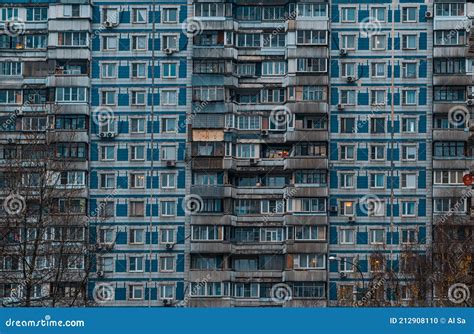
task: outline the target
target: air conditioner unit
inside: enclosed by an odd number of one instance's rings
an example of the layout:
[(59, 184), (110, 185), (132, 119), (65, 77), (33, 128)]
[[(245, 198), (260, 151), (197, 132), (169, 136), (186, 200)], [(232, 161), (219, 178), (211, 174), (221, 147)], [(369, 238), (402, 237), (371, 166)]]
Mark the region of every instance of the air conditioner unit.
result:
[(12, 138), (8, 138), (8, 140), (7, 140), (9, 144), (12, 144), (16, 141)]
[(170, 55), (174, 53), (174, 50), (169, 48), (165, 48), (163, 51), (166, 55)]
[(166, 243), (165, 247), (167, 247), (165, 248), (169, 250), (173, 249), (174, 245), (174, 243)]
[(466, 102), (467, 105), (469, 106), (473, 106), (474, 104), (474, 99), (468, 99)]
[(114, 132), (100, 132), (99, 135), (101, 138), (112, 138), (116, 136), (116, 133)]
[(356, 81), (356, 79), (354, 77), (350, 76), (348, 78), (347, 76), (347, 81), (348, 83), (352, 83)]
[(338, 104), (337, 108), (339, 109), (337, 110), (341, 110), (339, 111), (344, 110), (344, 105), (340, 104)]
[(339, 53), (341, 57), (342, 56), (346, 56), (348, 52), (347, 51), (346, 49), (340, 49)]
[(171, 304), (171, 299), (163, 299), (162, 302), (164, 306), (170, 306)]
[(425, 14), (425, 18), (432, 18), (433, 17), (433, 13), (429, 11), (428, 10)]
[(104, 271), (98, 271), (97, 274), (98, 277), (104, 277)]
[(346, 278), (347, 276), (348, 275), (344, 272), (340, 272), (339, 275), (340, 273), (340, 278)]
[(106, 21), (103, 23), (104, 27), (109, 28), (113, 27), (115, 24), (114, 22), (110, 21)]
[(172, 160), (170, 160), (166, 162), (167, 167), (175, 167), (176, 165), (176, 161)]
[(348, 223), (355, 223), (355, 217), (353, 216), (349, 216), (348, 219)]
[(264, 136), (268, 136), (269, 132), (268, 130), (261, 130), (261, 135)]

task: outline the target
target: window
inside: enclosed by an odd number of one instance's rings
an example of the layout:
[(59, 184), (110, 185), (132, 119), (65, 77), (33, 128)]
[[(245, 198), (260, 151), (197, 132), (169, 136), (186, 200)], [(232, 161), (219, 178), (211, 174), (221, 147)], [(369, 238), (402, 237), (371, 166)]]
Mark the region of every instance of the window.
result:
[(241, 130), (259, 130), (260, 128), (260, 116), (238, 116), (237, 119), (237, 128)]
[(144, 268), (143, 265), (143, 257), (139, 256), (141, 257), (130, 256), (132, 257), (129, 257), (129, 272), (143, 272)]
[(171, 284), (167, 284), (167, 285), (160, 284), (159, 287), (159, 298), (162, 299), (174, 299), (174, 294), (175, 286)]
[(325, 99), (325, 88), (322, 86), (303, 86), (303, 101), (324, 101)]
[(48, 8), (46, 7), (31, 7), (26, 9), (26, 20), (29, 22), (37, 22), (46, 21), (48, 18)]
[(0, 90), (0, 104), (21, 104), (22, 102), (22, 91), (20, 90), (13, 90), (7, 89), (9, 90)]
[[(83, 87), (57, 87), (56, 90), (56, 102), (72, 103), (81, 102), (87, 102), (87, 88)], [(1, 101), (1, 97), (0, 95), (0, 99)]]
[(130, 132), (134, 134), (143, 133), (145, 133), (145, 119), (143, 118), (131, 118), (130, 121)]
[(178, 21), (178, 9), (176, 8), (168, 8), (164, 7), (162, 11), (162, 23), (177, 23)]
[(402, 35), (402, 48), (405, 50), (416, 50), (417, 48), (417, 35), (409, 34), (410, 35), (406, 34), (407, 35)]
[(341, 160), (354, 160), (355, 158), (355, 149), (354, 145), (342, 145), (341, 148)]
[(146, 78), (146, 63), (132, 63), (132, 78)]
[(369, 217), (383, 217), (385, 214), (385, 202), (378, 199), (367, 199), (366, 203), (363, 203)]
[(161, 105), (166, 106), (176, 106), (177, 104), (178, 93), (177, 90), (161, 90)]
[(134, 189), (143, 189), (145, 186), (145, 174), (143, 173), (132, 173), (130, 176), (130, 187)]
[(145, 205), (144, 201), (130, 201), (129, 204), (129, 210), (130, 208), (129, 216), (132, 217), (144, 217), (144, 213)]
[(457, 141), (459, 142), (453, 141), (445, 141), (441, 142), (435, 142), (434, 145), (434, 156), (437, 157), (444, 157), (448, 158), (455, 157), (464, 157), (465, 153), (465, 142)]
[(102, 78), (106, 79), (115, 78), (116, 78), (117, 73), (117, 64), (115, 63), (102, 63)]
[(211, 241), (223, 240), (223, 227), (221, 226), (213, 226), (197, 225), (199, 226), (194, 225), (193, 227), (192, 225), (192, 240)]
[(465, 4), (462, 2), (453, 2), (451, 3), (436, 3), (435, 6), (435, 15), (438, 16), (464, 16), (464, 8)]
[(176, 202), (173, 200), (161, 200), (160, 203), (160, 216), (165, 217), (171, 217), (176, 215)]
[(223, 101), (224, 99), (224, 89), (221, 87), (204, 86), (202, 87), (193, 88), (193, 100), (196, 101)]
[(403, 202), (402, 203), (402, 217), (413, 217), (416, 215), (415, 210), (416, 206), (416, 202), (414, 201), (405, 201)]
[(115, 188), (115, 174), (111, 173), (106, 173), (108, 174), (101, 174), (100, 177), (100, 187), (104, 189), (111, 189)]
[(386, 73), (385, 72), (386, 66), (385, 62), (377, 62), (371, 64), (371, 74), (373, 78), (384, 78), (386, 77)]
[(370, 123), (370, 132), (373, 134), (378, 134), (385, 133), (385, 118), (382, 118), (378, 117), (376, 118), (371, 118)]
[(402, 237), (402, 243), (405, 244), (413, 244), (417, 242), (417, 233), (416, 229), (402, 229), (401, 233)]
[(114, 264), (114, 258), (112, 257), (108, 257), (102, 256), (104, 257), (100, 257), (98, 263), (99, 261), (99, 270), (105, 272), (113, 272)]
[(370, 174), (370, 187), (373, 188), (384, 188), (385, 184), (384, 182), (385, 178), (385, 174), (383, 173), (374, 173)]
[(340, 104), (343, 105), (347, 106), (350, 105), (355, 105), (356, 103), (356, 91), (354, 90), (341, 90), (340, 99)]
[(0, 75), (3, 76), (21, 76), (22, 74), (22, 63), (20, 62), (15, 62), (7, 61), (5, 62), (0, 62)]
[(445, 102), (462, 102), (464, 103), (466, 99), (466, 91), (465, 87), (445, 86), (434, 86), (434, 101)]
[(339, 260), (339, 271), (342, 272), (353, 272), (354, 270), (354, 258), (352, 257), (341, 257)]
[(414, 173), (404, 173), (401, 175), (402, 179), (402, 188), (405, 189), (416, 189), (416, 174)]
[(469, 173), (468, 171), (458, 170), (435, 170), (434, 173), (434, 184), (437, 185), (462, 185), (464, 184), (463, 179), (464, 175)]
[(166, 49), (178, 51), (178, 36), (176, 35), (167, 35), (163, 34), (162, 37), (162, 41), (163, 45), (162, 46), (162, 50), (166, 50)]
[(371, 21), (385, 22), (386, 20), (386, 8), (384, 7), (373, 7), (375, 8), (371, 8)]
[(147, 39), (146, 35), (134, 35), (136, 36), (132, 36), (132, 50), (135, 51), (143, 51), (147, 50)]
[(445, 197), (441, 198), (434, 198), (434, 202), (433, 209), (434, 213), (445, 213), (450, 212), (458, 214), (465, 214), (467, 210), (467, 203), (466, 198)]
[(340, 177), (341, 188), (354, 188), (355, 184), (354, 179), (355, 181), (355, 174), (353, 173), (342, 173), (341, 172)]
[(386, 35), (372, 35), (371, 37), (372, 47), (371, 49), (376, 51), (385, 50), (386, 50), (386, 39), (387, 41)]
[(405, 62), (403, 63), (402, 64), (402, 77), (405, 78), (417, 78), (417, 64), (413, 62)]
[(405, 160), (411, 161), (415, 161), (417, 157), (417, 149), (416, 145), (402, 145), (402, 159)]
[(340, 204), (340, 215), (344, 216), (348, 216), (351, 217), (355, 215), (354, 207), (355, 207), (354, 202), (352, 201), (341, 201)]
[(385, 230), (383, 229), (371, 229), (370, 232), (370, 244), (383, 244), (384, 242), (384, 238)]
[(407, 118), (402, 118), (402, 132), (409, 133), (416, 133), (416, 127), (417, 119), (413, 117), (405, 117)]
[(355, 230), (353, 229), (341, 229), (339, 235), (340, 233), (340, 244), (355, 244)]
[(59, 32), (58, 35), (58, 46), (87, 46), (88, 44), (87, 33), (85, 32)]
[(223, 291), (222, 290), (222, 282), (207, 282), (201, 281), (203, 282), (191, 282), (191, 286), (190, 293), (193, 296), (222, 296)]
[(164, 257), (160, 257), (160, 272), (173, 272), (174, 270), (174, 266), (175, 258), (171, 256), (162, 256)]
[(371, 105), (385, 105), (386, 103), (386, 91), (384, 90), (371, 90)]
[(356, 63), (342, 63), (341, 66), (341, 76), (344, 77), (351, 77), (355, 78), (356, 77), (357, 65)]
[(145, 159), (145, 146), (143, 145), (131, 145), (130, 147), (131, 155), (130, 160), (135, 161), (141, 161)]
[(341, 49), (350, 50), (355, 50), (356, 48), (356, 35), (342, 35), (341, 38)]
[(119, 22), (119, 14), (117, 9), (115, 8), (105, 8), (103, 9), (102, 18), (103, 22), (109, 22), (113, 24), (118, 24)]
[(435, 30), (434, 33), (434, 45), (437, 46), (441, 46), (445, 45), (446, 46), (465, 45), (466, 43), (466, 32), (463, 28), (463, 30)]
[(355, 133), (356, 131), (355, 118), (351, 117), (342, 117), (341, 120), (341, 133)]
[(161, 118), (161, 132), (164, 133), (176, 133), (177, 127), (177, 119), (174, 117), (165, 117)]
[(324, 73), (328, 70), (327, 69), (326, 67), (327, 63), (326, 59), (322, 58), (299, 58), (301, 59), (297, 59), (297, 72), (307, 72), (320, 73)]
[(101, 105), (115, 105), (116, 103), (116, 92), (114, 91), (102, 91), (101, 94)]
[(46, 117), (23, 117), (22, 120), (22, 130), (27, 131), (42, 131), (46, 130), (46, 127), (47, 121)]
[(147, 9), (145, 8), (133, 8), (132, 11), (132, 23), (137, 24), (139, 24), (146, 23), (147, 13)]
[(129, 231), (129, 243), (132, 244), (144, 244), (145, 240), (145, 230), (140, 228), (131, 228)]
[(285, 75), (286, 73), (286, 61), (263, 61), (262, 64), (262, 75), (270, 76), (273, 75)]
[(327, 32), (324, 30), (297, 30), (297, 44), (302, 45), (306, 44), (307, 45), (323, 45), (327, 44)]
[(297, 15), (303, 17), (326, 17), (327, 15), (327, 4), (325, 3), (301, 3), (297, 4)]
[(160, 150), (161, 155), (160, 160), (163, 161), (176, 161), (176, 146), (174, 145), (162, 145), (161, 148), (161, 152)]
[(107, 145), (109, 146), (101, 146), (100, 149), (101, 155), (101, 160), (104, 161), (113, 161), (115, 158), (115, 147), (111, 145)]
[(115, 36), (103, 36), (102, 41), (103, 42), (102, 45), (104, 51), (113, 51), (117, 50), (117, 37)]
[(300, 254), (299, 256), (298, 254), (298, 259), (296, 262), (296, 267), (302, 269), (325, 269), (326, 258), (324, 254)]
[(293, 198), (289, 203), (289, 211), (293, 212), (304, 213), (326, 213), (326, 198)]
[(66, 17), (79, 17), (80, 15), (80, 5), (64, 5), (63, 8), (63, 16)]
[(174, 173), (162, 173), (161, 176), (161, 188), (164, 189), (175, 189), (176, 187), (176, 174)]
[(285, 42), (285, 37), (286, 35), (282, 33), (266, 33), (264, 34), (263, 35), (263, 47), (273, 47), (271, 48), (285, 47), (286, 43)]
[(345, 7), (341, 8), (341, 22), (356, 22), (356, 8), (354, 7)]
[(132, 106), (145, 105), (146, 96), (146, 92), (144, 91), (132, 91), (131, 94), (132, 95), (131, 104)]
[(82, 159), (86, 158), (87, 151), (86, 144), (84, 143), (58, 143), (56, 149), (56, 157), (59, 158), (65, 158)]
[(129, 299), (132, 300), (143, 300), (144, 298), (144, 287), (141, 285), (129, 285)]
[(415, 90), (402, 90), (402, 104), (405, 105), (416, 105), (417, 101), (417, 91)]
[(85, 186), (85, 171), (68, 171), (64, 172), (59, 173), (59, 183), (61, 186), (73, 188), (76, 187), (81, 187)]
[(415, 7), (403, 7), (402, 10), (402, 22), (417, 22), (417, 8)]
[(55, 129), (62, 130), (84, 130), (86, 129), (86, 125), (85, 116), (56, 116), (55, 121)]
[(433, 70), (435, 74), (462, 74), (466, 73), (466, 62), (465, 58), (434, 58), (434, 66)]
[(160, 228), (160, 239), (161, 243), (174, 243), (175, 241), (175, 229), (171, 228)]
[(294, 227), (295, 231), (295, 240), (326, 240), (326, 228), (323, 226), (317, 226), (305, 225), (303, 226), (296, 226)]
[(111, 244), (115, 242), (114, 231), (113, 229), (107, 228), (103, 228), (99, 230), (99, 243), (104, 244)]
[(162, 62), (163, 70), (163, 78), (176, 78), (177, 76), (177, 63), (164, 62), (163, 64)]

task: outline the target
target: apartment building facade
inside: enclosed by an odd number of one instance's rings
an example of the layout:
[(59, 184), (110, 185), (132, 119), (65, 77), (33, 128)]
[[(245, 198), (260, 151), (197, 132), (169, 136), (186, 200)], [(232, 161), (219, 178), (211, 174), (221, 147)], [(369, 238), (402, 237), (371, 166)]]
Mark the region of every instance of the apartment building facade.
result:
[[(256, 4), (246, 0), (141, 0), (130, 3), (119, 0), (45, 0), (41, 2), (14, 0), (0, 6), (0, 185), (1, 191), (0, 298), (4, 306), (57, 305), (223, 307), (246, 306), (284, 307), (446, 305), (447, 281), (437, 279), (433, 268), (472, 288), (471, 170), (472, 159), (471, 110), (474, 105), (472, 3), (467, 1), (352, 1), (278, 0)], [(422, 295), (416, 292), (427, 280), (416, 270), (424, 267), (428, 258), (434, 263), (460, 263), (468, 268), (431, 267), (431, 278)]]
[(250, 1), (194, 1), (194, 24), (197, 28), (193, 40), (193, 118), (189, 134), (192, 175), (191, 194), (199, 207), (191, 213), (188, 280), (190, 293), (189, 306), (324, 306), (326, 298), (327, 229), (328, 107), (329, 8), (327, 2), (283, 1), (256, 4)]
[(96, 246), (96, 255), (89, 286), (91, 296), (100, 304), (122, 306), (175, 306), (184, 298), (184, 275), (185, 213), (182, 205), (185, 193), (186, 171), (185, 163), (186, 123), (190, 94), (190, 44), (181, 27), (188, 15), (187, 1), (154, 1), (148, 0), (128, 4), (122, 1), (106, 1), (94, 4), (93, 23), (91, 82), (91, 171), (90, 184), (91, 198), (90, 243)]
[(89, 43), (91, 4), (85, 0), (71, 1), (11, 1), (0, 6), (0, 104), (1, 124), (0, 141), (2, 213), (1, 217), (0, 296), (3, 306), (22, 306), (81, 305), (86, 302), (87, 254), (87, 213), (88, 191), (87, 187), (88, 167), (89, 71), (90, 54)]

